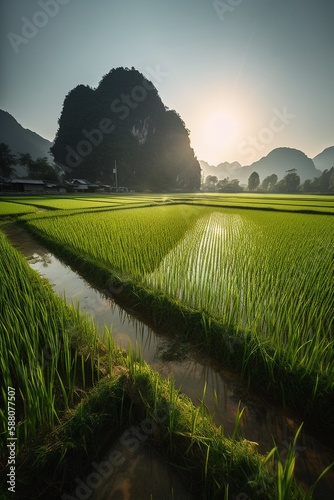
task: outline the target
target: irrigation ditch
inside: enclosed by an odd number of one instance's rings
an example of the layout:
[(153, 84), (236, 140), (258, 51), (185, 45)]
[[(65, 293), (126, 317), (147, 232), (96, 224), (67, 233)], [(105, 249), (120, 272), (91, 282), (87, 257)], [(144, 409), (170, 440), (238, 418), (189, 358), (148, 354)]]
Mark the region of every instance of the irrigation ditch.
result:
[[(140, 350), (142, 358), (163, 377), (173, 379), (177, 388), (190, 397), (194, 404), (198, 405), (205, 392), (205, 404), (217, 424), (224, 426), (226, 435), (232, 434), (239, 403), (245, 408), (240, 427), (241, 434), (247, 440), (257, 443), (259, 452), (265, 453), (272, 449), (274, 439), (283, 458), (301, 422), (297, 414), (278, 404), (274, 394), (271, 399), (265, 397), (258, 391), (250, 389), (242, 378), (234, 371), (222, 368), (209, 354), (196, 348), (194, 343), (185, 338), (180, 341), (175, 335), (179, 326), (176, 322), (172, 332), (167, 323), (163, 323), (163, 327), (156, 328), (160, 318), (148, 316), (147, 309), (138, 307), (138, 302), (124, 291), (122, 284), (114, 281), (102, 288), (96, 285), (90, 273), (84, 271), (84, 266), (79, 263), (64, 261), (64, 256), (60, 256), (55, 249), (50, 250), (30, 234), (24, 227), (12, 224), (5, 227), (4, 231), (11, 242), (27, 259), (31, 267), (48, 279), (56, 293), (65, 295), (67, 301), (79, 304), (80, 309), (93, 318), (98, 328), (102, 333), (104, 325), (111, 326), (116, 343), (126, 349), (129, 345), (135, 350)], [(320, 433), (310, 431), (313, 427), (307, 426), (302, 430), (298, 440), (296, 468), (296, 479), (305, 487), (310, 486), (324, 469), (334, 460), (334, 445)], [(317, 498), (329, 498), (329, 494), (334, 490), (334, 472), (329, 472), (322, 480), (317, 490)]]

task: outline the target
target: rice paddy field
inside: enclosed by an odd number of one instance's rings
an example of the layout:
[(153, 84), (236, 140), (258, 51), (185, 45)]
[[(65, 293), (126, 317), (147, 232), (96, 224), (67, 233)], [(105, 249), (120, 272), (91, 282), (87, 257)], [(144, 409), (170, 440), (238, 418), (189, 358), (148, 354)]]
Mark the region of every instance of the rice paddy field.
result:
[[(251, 350), (256, 346), (268, 369), (278, 363), (289, 370), (313, 377), (315, 395), (319, 380), (326, 381), (330, 390), (334, 389), (333, 338), (333, 322), (332, 307), (334, 296), (333, 284), (334, 220), (330, 215), (289, 212), (256, 211), (206, 206), (193, 206), (182, 204), (129, 209), (125, 211), (74, 214), (68, 217), (54, 215), (26, 217), (26, 225), (32, 230), (72, 254), (96, 263), (113, 273), (121, 280), (134, 281), (141, 287), (155, 291), (195, 311), (200, 311), (208, 322), (214, 320), (243, 340), (248, 336)], [(242, 355), (249, 360), (253, 354), (246, 349)]]
[[(301, 418), (316, 426), (319, 431), (333, 435), (334, 371), (333, 305), (334, 299), (334, 197), (314, 196), (213, 195), (207, 194), (183, 195), (136, 195), (127, 196), (7, 197), (0, 201), (0, 216), (12, 217), (65, 258), (94, 275), (102, 286), (114, 280), (123, 285), (124, 300), (134, 304), (158, 324), (168, 325), (176, 334), (183, 335), (195, 345), (214, 356), (215, 360), (243, 374), (246, 385), (260, 389), (264, 394), (297, 411)], [(75, 399), (61, 383), (60, 371), (67, 376), (66, 388), (73, 387), (75, 378), (85, 371), (82, 358), (70, 359), (68, 353), (60, 363), (61, 369), (55, 363), (50, 380), (56, 380), (60, 391), (61, 407), (66, 409)], [(11, 348), (10, 318), (4, 316), (5, 350), (10, 353), (2, 360), (6, 383), (11, 383), (8, 356), (18, 357), (19, 347)], [(18, 291), (32, 295), (26, 284), (14, 284), (15, 292), (7, 289), (8, 301), (11, 293), (16, 297), (10, 317), (20, 317)], [(51, 426), (57, 418), (56, 402), (52, 400), (52, 387), (49, 386), (47, 419)], [(34, 305), (26, 323), (34, 324)], [(283, 495), (268, 494), (263, 498), (290, 498)], [(44, 417), (37, 408), (35, 413), (42, 421)], [(36, 377), (43, 377), (43, 370), (35, 373)], [(25, 377), (23, 370), (20, 374), (22, 385)], [(34, 382), (32, 378), (31, 390), (34, 395)]]
[[(82, 498), (82, 490), (77, 485), (88, 483), (90, 467), (100, 461), (107, 442), (113, 442), (127, 427), (136, 430), (138, 425), (154, 425), (155, 435), (150, 438), (150, 446), (163, 450), (165, 460), (173, 464), (174, 471), (183, 475), (188, 489), (205, 498), (233, 498), (237, 493), (250, 494), (256, 490), (261, 498), (274, 498), (279, 488), (293, 493), (296, 498), (304, 498), (291, 473), (294, 457), (295, 442), (289, 450), (287, 458), (283, 464), (275, 448), (265, 457), (258, 454), (248, 442), (238, 438), (238, 415), (236, 421), (235, 436), (226, 439), (222, 428), (216, 428), (206, 412), (204, 404), (197, 408), (176, 390), (171, 382), (163, 380), (132, 352), (126, 354), (115, 347), (107, 330), (101, 341), (97, 337), (94, 325), (53, 293), (48, 283), (31, 270), (25, 260), (0, 232), (0, 288), (1, 405), (0, 414), (1, 435), (0, 444), (0, 498), (34, 499), (39, 498)], [(162, 494), (172, 499), (173, 491), (162, 490)], [(147, 440), (152, 433), (150, 426), (144, 436)], [(132, 437), (131, 445), (136, 445), (138, 439)]]
[(0, 203), (0, 217), (17, 215), (37, 212), (38, 208), (32, 205), (28, 205), (23, 203), (14, 203), (9, 201), (5, 203)]
[[(9, 202), (21, 205), (39, 208), (50, 210), (88, 210), (96, 208), (112, 208), (118, 206), (145, 205), (150, 204), (183, 203), (199, 205), (204, 205), (241, 208), (274, 210), (281, 211), (294, 211), (310, 213), (322, 213), (334, 214), (334, 196), (267, 194), (245, 193), (239, 194), (200, 193), (196, 194), (168, 194), (164, 195), (146, 194), (133, 194), (125, 195), (82, 195), (78, 194), (68, 195), (38, 196), (1, 196), (1, 206), (3, 211)], [(27, 213), (22, 209), (22, 213)]]
[(49, 197), (25, 196), (3, 197), (1, 201), (2, 212), (0, 214), (10, 214), (12, 209), (13, 213), (26, 213), (36, 211), (38, 208), (46, 210), (87, 210), (108, 208), (112, 208), (117, 206), (141, 205), (157, 201), (157, 197), (149, 197), (133, 196), (126, 198), (123, 196), (111, 196), (107, 197), (78, 195), (76, 196), (55, 196)]
[(277, 211), (296, 211), (306, 213), (317, 213), (321, 212), (330, 214), (334, 214), (334, 196), (301, 195), (267, 194), (252, 193), (230, 194), (221, 194), (211, 193), (209, 194), (199, 194), (191, 197), (184, 195), (179, 199), (192, 203), (208, 205), (218, 205), (254, 209), (263, 209)]

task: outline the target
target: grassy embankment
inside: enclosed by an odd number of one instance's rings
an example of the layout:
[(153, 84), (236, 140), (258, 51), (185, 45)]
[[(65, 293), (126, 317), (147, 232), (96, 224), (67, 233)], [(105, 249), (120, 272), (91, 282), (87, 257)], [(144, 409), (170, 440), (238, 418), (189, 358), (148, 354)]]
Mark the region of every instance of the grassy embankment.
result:
[[(305, 498), (293, 482), (294, 457), (292, 448), (284, 465), (279, 460), (273, 463), (275, 450), (265, 459), (257, 454), (250, 443), (237, 439), (237, 421), (235, 439), (227, 439), (206, 414), (204, 404), (195, 409), (189, 400), (177, 392), (169, 381), (164, 381), (133, 353), (126, 354), (115, 348), (107, 331), (102, 341), (98, 340), (93, 324), (62, 300), (54, 295), (49, 285), (30, 269), (25, 261), (0, 233), (1, 258), (0, 266), (1, 381), (1, 463), (3, 472), (7, 472), (8, 450), (6, 446), (7, 428), (7, 387), (15, 388), (16, 397), (16, 498), (59, 498), (61, 494), (73, 492), (78, 484), (73, 478), (81, 478), (83, 483), (91, 471), (92, 463), (100, 461), (107, 448), (126, 429), (134, 425), (143, 430), (143, 423), (150, 421), (154, 431), (147, 432), (147, 441), (156, 448), (182, 477), (189, 489), (205, 498), (235, 498), (236, 494), (255, 495), (259, 498), (288, 498), (283, 495), (285, 490), (295, 498)], [(2, 474), (1, 492), (2, 498), (11, 497), (7, 490), (5, 474)]]

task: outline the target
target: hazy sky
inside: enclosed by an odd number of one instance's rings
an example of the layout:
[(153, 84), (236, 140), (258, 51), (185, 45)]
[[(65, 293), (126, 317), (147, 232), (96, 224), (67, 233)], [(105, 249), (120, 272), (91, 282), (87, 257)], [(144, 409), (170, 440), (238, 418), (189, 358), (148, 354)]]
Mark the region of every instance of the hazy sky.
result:
[(287, 146), (303, 150), (308, 156), (313, 157), (334, 142), (334, 0), (72, 0), (1, 0), (1, 83), (0, 108), (9, 112), (24, 126), (51, 140), (54, 138), (65, 95), (79, 83), (96, 87), (103, 76), (116, 66), (135, 67), (154, 83), (165, 105), (179, 113), (190, 131), (191, 144), (198, 158), (213, 164), (236, 160), (245, 165), (267, 154), (276, 147)]

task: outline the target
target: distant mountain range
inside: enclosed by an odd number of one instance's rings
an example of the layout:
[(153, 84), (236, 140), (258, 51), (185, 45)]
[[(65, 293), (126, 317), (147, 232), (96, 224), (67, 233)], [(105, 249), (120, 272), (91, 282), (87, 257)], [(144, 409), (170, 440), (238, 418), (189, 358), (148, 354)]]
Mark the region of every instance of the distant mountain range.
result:
[(279, 180), (283, 178), (288, 170), (295, 168), (300, 178), (302, 183), (307, 179), (312, 179), (321, 175), (322, 171), (329, 169), (334, 166), (334, 146), (326, 149), (322, 152), (312, 159), (306, 156), (302, 151), (291, 148), (278, 148), (273, 150), (266, 156), (255, 162), (250, 165), (244, 166), (237, 162), (228, 163), (227, 161), (216, 166), (211, 165), (200, 159), (200, 164), (203, 176), (214, 175), (220, 180), (229, 177), (230, 179), (238, 179), (241, 184), (247, 184), (249, 176), (255, 171), (259, 174), (261, 183), (264, 178), (272, 174), (276, 174)]
[[(29, 153), (34, 161), (39, 157), (47, 157), (52, 163), (53, 157), (50, 151), (50, 147), (54, 144), (36, 133), (28, 129), (23, 128), (11, 114), (0, 109), (0, 143), (2, 142), (8, 145), (12, 152), (16, 157), (20, 153)], [(18, 177), (25, 177), (27, 174), (27, 167), (18, 165), (13, 167), (15, 172)]]
[(329, 169), (333, 166), (334, 166), (334, 146), (332, 147), (326, 148), (325, 150), (313, 158), (313, 161), (316, 168), (322, 171)]

